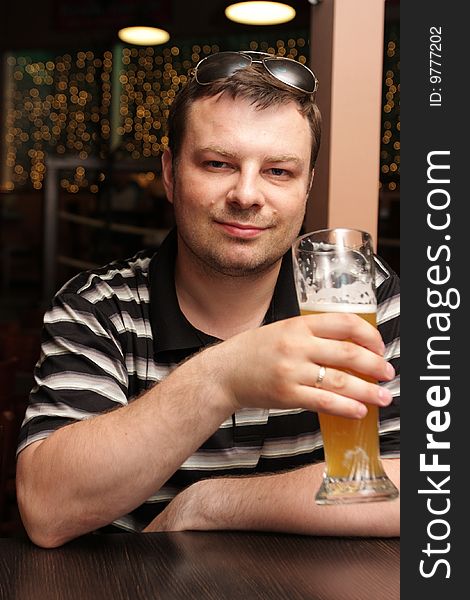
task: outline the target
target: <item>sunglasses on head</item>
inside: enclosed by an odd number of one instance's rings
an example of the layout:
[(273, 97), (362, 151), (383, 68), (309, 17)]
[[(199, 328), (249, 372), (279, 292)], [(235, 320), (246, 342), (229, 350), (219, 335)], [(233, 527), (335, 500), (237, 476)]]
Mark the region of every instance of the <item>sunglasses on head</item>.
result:
[(250, 51), (228, 51), (210, 55), (199, 62), (194, 69), (193, 74), (198, 84), (207, 85), (218, 79), (232, 76), (238, 70), (248, 67), (253, 63), (262, 64), (269, 74), (284, 84), (307, 94), (315, 94), (318, 87), (318, 80), (312, 71), (300, 62), (284, 57), (277, 57), (267, 53)]

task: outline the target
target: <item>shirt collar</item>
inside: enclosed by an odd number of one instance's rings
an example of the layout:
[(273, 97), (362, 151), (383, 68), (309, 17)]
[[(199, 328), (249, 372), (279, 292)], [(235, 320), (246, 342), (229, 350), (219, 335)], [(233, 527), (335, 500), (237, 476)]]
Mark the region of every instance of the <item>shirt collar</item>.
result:
[[(150, 316), (154, 342), (154, 351), (156, 362), (179, 362), (201, 348), (220, 340), (197, 329), (186, 319), (179, 306), (176, 291), (174, 274), (177, 251), (177, 229), (173, 229), (165, 239), (151, 261), (149, 273), (150, 285)], [(264, 320), (264, 324), (299, 315), (299, 309), (294, 284), (291, 251), (289, 250), (283, 257), (280, 270), (271, 302)]]

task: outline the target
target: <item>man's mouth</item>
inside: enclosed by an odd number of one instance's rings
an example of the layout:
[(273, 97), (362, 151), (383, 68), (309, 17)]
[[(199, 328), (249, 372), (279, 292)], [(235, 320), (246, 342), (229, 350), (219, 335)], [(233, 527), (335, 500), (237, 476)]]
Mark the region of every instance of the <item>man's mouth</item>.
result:
[(244, 223), (232, 222), (226, 222), (216, 221), (217, 225), (219, 226), (227, 233), (231, 236), (246, 239), (252, 238), (257, 236), (267, 229), (267, 227), (262, 227), (257, 225)]

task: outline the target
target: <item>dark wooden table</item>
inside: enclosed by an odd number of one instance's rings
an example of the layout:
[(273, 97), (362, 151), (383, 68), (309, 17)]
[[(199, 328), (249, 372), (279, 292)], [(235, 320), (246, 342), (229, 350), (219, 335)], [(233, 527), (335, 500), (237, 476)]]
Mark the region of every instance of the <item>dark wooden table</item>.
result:
[(132, 600), (149, 599), (242, 600), (274, 599), (297, 600), (399, 600), (399, 539), (363, 539), (321, 538), (287, 535), (234, 532), (182, 532), (177, 533), (90, 535), (53, 550), (40, 549), (23, 539), (0, 539), (0, 600)]

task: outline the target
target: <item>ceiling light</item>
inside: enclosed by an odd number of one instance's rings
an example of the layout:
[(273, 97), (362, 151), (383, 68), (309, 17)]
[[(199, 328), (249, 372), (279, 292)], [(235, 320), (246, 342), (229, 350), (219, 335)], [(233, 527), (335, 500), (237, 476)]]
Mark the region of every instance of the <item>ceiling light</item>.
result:
[(295, 17), (296, 13), (293, 7), (279, 2), (259, 1), (247, 1), (230, 5), (225, 10), (225, 14), (228, 19), (240, 23), (254, 25), (272, 25), (284, 23), (290, 21)]
[(169, 33), (165, 30), (153, 27), (141, 26), (134, 26), (132, 27), (127, 27), (119, 30), (118, 35), (123, 42), (136, 45), (157, 45), (166, 43), (170, 38)]

